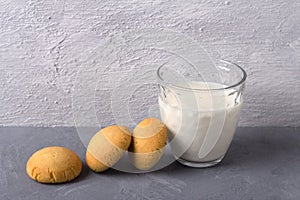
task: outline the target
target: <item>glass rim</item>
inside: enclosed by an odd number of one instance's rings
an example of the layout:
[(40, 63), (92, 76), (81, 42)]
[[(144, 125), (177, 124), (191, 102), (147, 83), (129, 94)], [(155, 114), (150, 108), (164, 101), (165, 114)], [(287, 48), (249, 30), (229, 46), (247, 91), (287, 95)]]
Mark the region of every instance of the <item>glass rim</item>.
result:
[[(162, 83), (164, 84), (162, 85), (167, 85), (175, 88), (183, 90), (198, 91), (222, 91), (230, 89), (240, 85), (244, 83), (247, 77), (247, 74), (245, 70), (240, 66), (239, 65), (232, 62), (225, 60), (222, 59), (218, 60), (228, 64), (232, 65), (238, 68), (242, 73), (242, 78), (237, 83), (229, 85), (230, 86), (219, 88), (206, 89), (194, 88), (190, 88), (182, 86), (175, 85), (174, 83), (168, 82), (163, 79), (159, 74), (162, 68), (164, 67), (166, 63), (165, 63), (158, 67), (157, 72), (157, 76), (161, 84)], [(206, 83), (208, 83), (207, 81)]]

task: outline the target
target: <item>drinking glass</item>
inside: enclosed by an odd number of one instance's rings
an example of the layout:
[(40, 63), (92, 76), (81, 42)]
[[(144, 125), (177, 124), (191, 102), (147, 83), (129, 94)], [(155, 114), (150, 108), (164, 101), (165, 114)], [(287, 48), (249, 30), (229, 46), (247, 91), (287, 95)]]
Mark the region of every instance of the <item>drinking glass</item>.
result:
[(168, 141), (174, 156), (177, 160), (184, 165), (195, 167), (207, 167), (215, 165), (221, 162), (229, 147), (237, 127), (242, 103), (242, 98), (246, 77), (246, 73), (239, 65), (223, 60), (218, 60), (213, 62), (214, 66), (199, 66), (195, 67), (187, 63), (171, 64), (167, 63), (159, 67), (157, 71), (159, 91), (158, 99), (161, 118), (168, 128)]

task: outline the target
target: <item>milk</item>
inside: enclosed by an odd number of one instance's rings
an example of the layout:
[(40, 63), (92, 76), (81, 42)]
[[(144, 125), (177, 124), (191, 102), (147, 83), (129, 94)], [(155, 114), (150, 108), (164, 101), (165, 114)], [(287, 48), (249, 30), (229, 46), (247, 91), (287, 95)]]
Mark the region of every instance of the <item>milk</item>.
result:
[[(163, 95), (159, 95), (159, 103), (161, 118), (168, 128), (169, 132), (169, 142), (173, 153), (176, 158), (190, 162), (198, 163), (205, 162), (209, 162), (220, 159), (224, 156), (233, 138), (237, 125), (242, 102), (241, 101), (240, 93), (233, 89), (210, 90), (208, 89), (226, 88), (226, 86), (215, 83), (193, 82), (183, 83), (177, 84), (178, 87), (161, 88)], [(182, 87), (188, 88), (190, 89), (182, 89)]]

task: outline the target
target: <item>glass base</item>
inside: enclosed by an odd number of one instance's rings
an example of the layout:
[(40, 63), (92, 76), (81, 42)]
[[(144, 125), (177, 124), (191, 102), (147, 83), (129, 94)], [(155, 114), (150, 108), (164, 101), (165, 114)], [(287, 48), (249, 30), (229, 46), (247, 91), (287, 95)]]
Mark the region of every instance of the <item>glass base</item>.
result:
[(203, 168), (210, 167), (214, 166), (221, 162), (221, 160), (225, 157), (223, 156), (215, 160), (206, 162), (194, 162), (185, 160), (180, 158), (176, 158), (177, 161), (182, 164), (189, 167), (199, 168)]

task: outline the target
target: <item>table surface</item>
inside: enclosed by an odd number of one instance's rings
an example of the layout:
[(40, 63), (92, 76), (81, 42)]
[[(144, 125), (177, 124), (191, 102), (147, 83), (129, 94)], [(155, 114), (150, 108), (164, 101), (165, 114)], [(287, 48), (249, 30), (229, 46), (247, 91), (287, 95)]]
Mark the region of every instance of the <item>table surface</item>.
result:
[(75, 151), (84, 161), (85, 149), (80, 140), (75, 128), (41, 128), (19, 127), (1, 127), (0, 132), (0, 200), (14, 199), (12, 200), (64, 199), (141, 199), (207, 199), (211, 200), (232, 199), (264, 199), (268, 200), (291, 199), (300, 200), (300, 128), (277, 127), (251, 128), (244, 127), (238, 129), (230, 148), (222, 162), (215, 167), (200, 169), (186, 167), (176, 162), (158, 171), (140, 174), (131, 174), (111, 169), (103, 173), (95, 173), (90, 171), (85, 164), (81, 175), (71, 183), (53, 185), (37, 183), (29, 178), (25, 171), (26, 162), (32, 153), (45, 146), (58, 145), (67, 147)]

